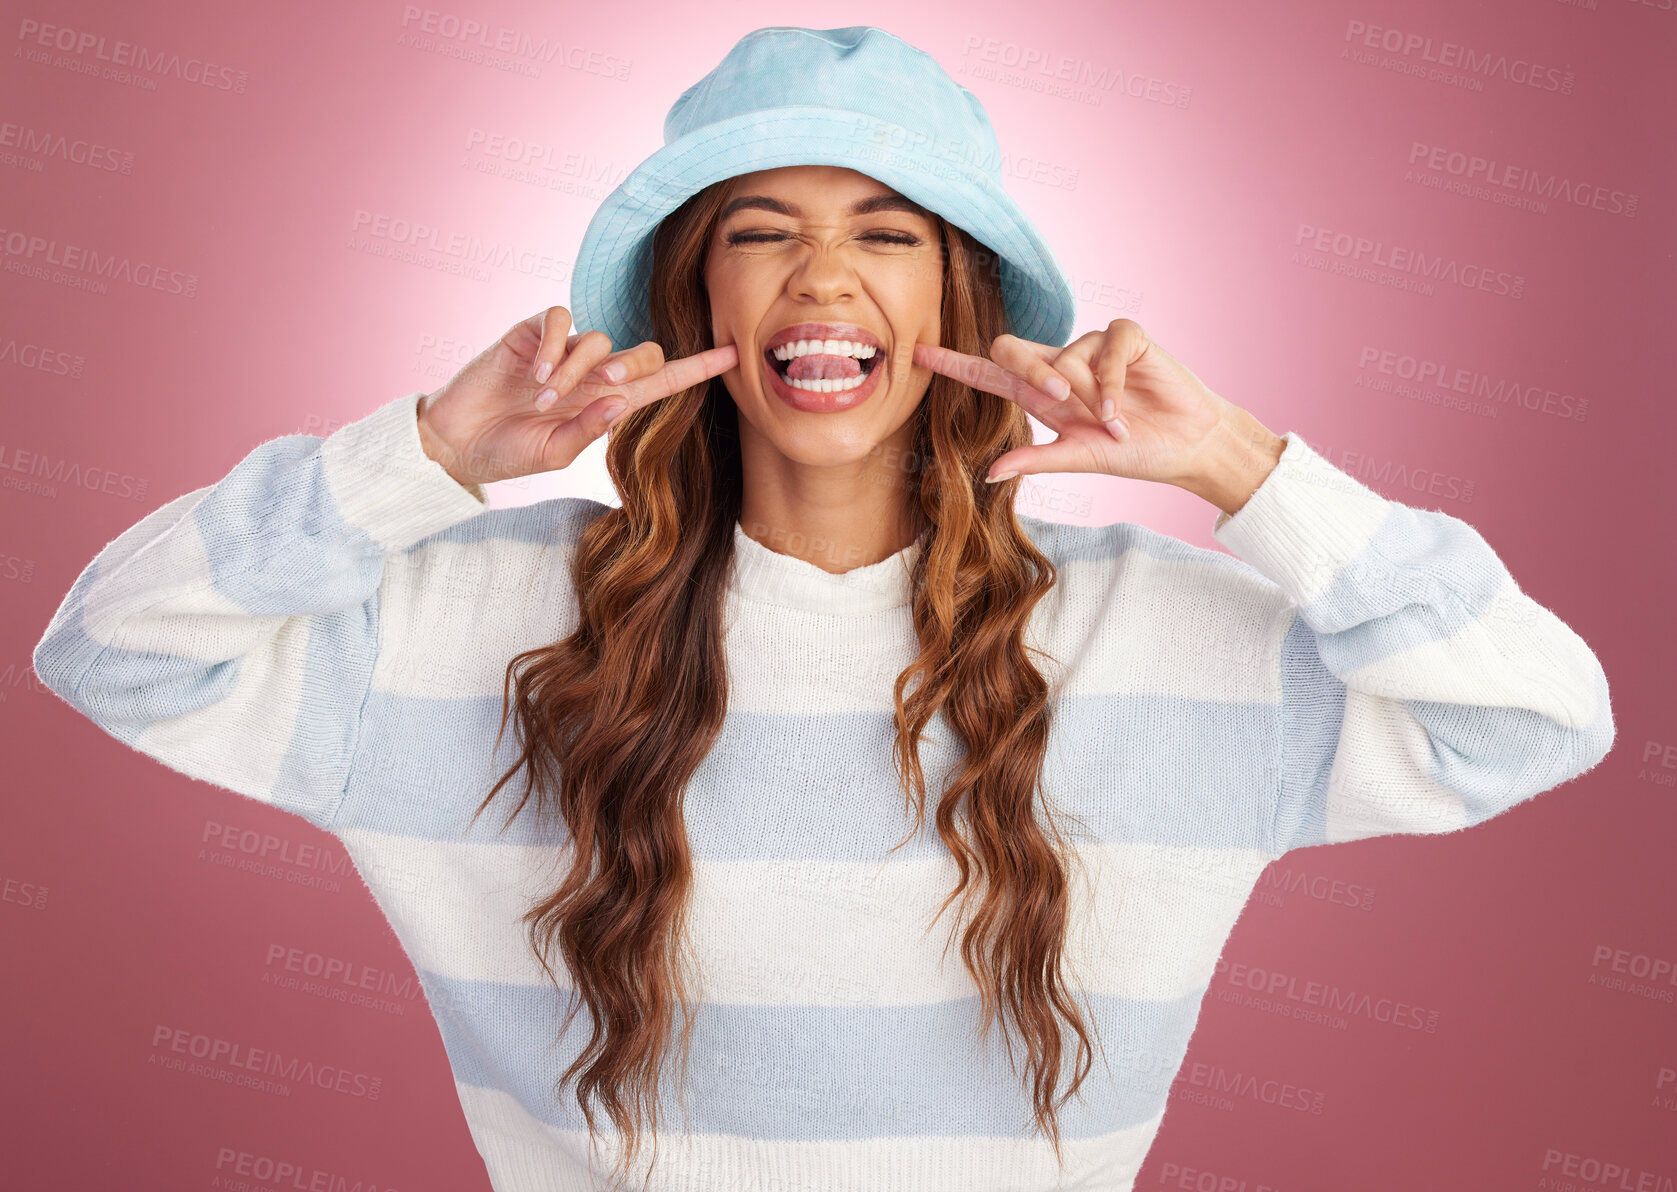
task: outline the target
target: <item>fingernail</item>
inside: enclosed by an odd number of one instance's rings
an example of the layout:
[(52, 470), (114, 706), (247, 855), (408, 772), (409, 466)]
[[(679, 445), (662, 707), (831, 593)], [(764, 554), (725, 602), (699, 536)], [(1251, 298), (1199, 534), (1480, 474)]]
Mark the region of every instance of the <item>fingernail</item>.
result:
[(1101, 411), (1101, 418), (1104, 422), (1113, 420), (1116, 414), (1115, 399), (1107, 398), (1102, 400)]
[(1115, 439), (1121, 442), (1127, 439), (1129, 434), (1127, 426), (1122, 419), (1115, 418), (1104, 422), (1104, 424)]
[(627, 402), (611, 402), (602, 407), (602, 412), (608, 425), (614, 423), (617, 419), (627, 408)]
[(1067, 399), (1071, 393), (1069, 383), (1062, 378), (1056, 376), (1048, 379), (1045, 385), (1045, 391), (1055, 398), (1061, 400)]
[(607, 381), (614, 383), (622, 380), (626, 373), (626, 366), (620, 361), (615, 361), (608, 365), (602, 370), (602, 374)]
[(986, 475), (986, 483), (998, 483), (1010, 479), (1020, 474), (1017, 470), (1010, 470), (997, 475)]
[(555, 390), (551, 389), (544, 389), (538, 395), (535, 403), (536, 408), (545, 410), (556, 402), (558, 396)]
[(544, 383), (552, 372), (553, 366), (552, 362), (548, 361), (544, 361), (539, 364), (535, 373), (535, 381), (539, 384)]

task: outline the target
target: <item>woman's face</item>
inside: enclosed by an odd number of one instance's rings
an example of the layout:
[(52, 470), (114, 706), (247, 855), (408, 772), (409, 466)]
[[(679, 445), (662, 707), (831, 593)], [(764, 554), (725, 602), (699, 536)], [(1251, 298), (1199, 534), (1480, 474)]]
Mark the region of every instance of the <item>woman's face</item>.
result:
[(735, 177), (706, 254), (705, 272), (715, 345), (737, 344), (741, 363), (721, 376), (739, 411), (741, 439), (760, 434), (789, 459), (814, 466), (857, 462), (889, 442), (907, 438), (906, 423), (928, 388), (933, 371), (912, 364), (915, 342), (939, 343), (942, 260), (938, 229), (931, 214), (868, 175), (839, 166), (807, 165), (764, 170)]

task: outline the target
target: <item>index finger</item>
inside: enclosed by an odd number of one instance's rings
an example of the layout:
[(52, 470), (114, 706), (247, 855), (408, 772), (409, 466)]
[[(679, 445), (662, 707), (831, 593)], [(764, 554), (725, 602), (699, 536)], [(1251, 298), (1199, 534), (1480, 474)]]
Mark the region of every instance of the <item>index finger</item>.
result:
[(1053, 400), (1017, 375), (986, 358), (963, 353), (937, 345), (918, 343), (914, 345), (914, 362), (960, 381), (972, 387), (1004, 397), (1024, 405), (1025, 399), (1041, 397)]
[(686, 389), (736, 366), (739, 360), (737, 344), (730, 343), (670, 361), (657, 371), (644, 378), (612, 387), (613, 391), (620, 390), (631, 399), (631, 409)]

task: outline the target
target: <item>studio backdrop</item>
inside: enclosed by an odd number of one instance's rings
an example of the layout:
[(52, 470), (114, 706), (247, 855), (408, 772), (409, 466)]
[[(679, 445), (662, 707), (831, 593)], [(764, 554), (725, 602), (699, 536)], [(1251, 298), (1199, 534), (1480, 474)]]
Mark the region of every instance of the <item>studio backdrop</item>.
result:
[[(1590, 643), (1611, 679), (1617, 744), (1597, 768), (1469, 831), (1298, 848), (1265, 870), (1222, 956), (1138, 1187), (1248, 1192), (1530, 1189), (1672, 1192), (1677, 1176), (1677, 694), (1674, 632), (1672, 320), (1677, 313), (1677, 9), (1673, 0), (1369, 1), (809, 5), (351, 4), (140, 6), (42, 1), (12, 7), (0, 77), (0, 725), (7, 759), (0, 847), (1, 1183), (18, 1188), (482, 1190), (490, 1185), (465, 1123), (426, 987), (338, 841), (296, 816), (172, 771), (100, 731), (32, 673), (31, 650), (74, 577), (116, 535), (280, 435), (326, 436), (405, 392), (433, 391), (520, 317), (568, 300), (573, 260), (592, 212), (660, 142), (668, 105), (752, 28), (878, 24), (926, 51), (982, 101), (997, 127), (1006, 189), (1039, 226), (1073, 282), (1080, 334), (1131, 318), (1217, 392), (1389, 498), (1463, 519), (1482, 534), (1527, 592)], [(1178, 488), (1090, 474), (1027, 476), (1019, 511), (1080, 526), (1129, 521), (1210, 548), (1215, 509)], [(495, 507), (576, 495), (616, 504), (600, 440), (569, 469), (488, 486)]]

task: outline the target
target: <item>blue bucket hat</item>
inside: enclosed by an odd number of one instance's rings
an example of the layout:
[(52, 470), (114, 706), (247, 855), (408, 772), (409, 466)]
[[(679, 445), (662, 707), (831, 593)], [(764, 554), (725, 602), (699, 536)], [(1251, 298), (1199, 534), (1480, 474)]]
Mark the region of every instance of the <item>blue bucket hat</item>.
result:
[(648, 306), (653, 231), (682, 202), (715, 181), (758, 170), (809, 164), (841, 165), (865, 173), (964, 229), (997, 256), (1009, 333), (1058, 347), (1068, 342), (1076, 306), (1067, 278), (1044, 240), (1002, 186), (1001, 150), (980, 100), (950, 77), (931, 56), (878, 27), (854, 26), (822, 30), (794, 27), (758, 28), (740, 39), (718, 66), (679, 96), (664, 121), (664, 146), (639, 165), (603, 202), (586, 228), (572, 278), (572, 324), (579, 330), (602, 330), (618, 351), (653, 338)]

